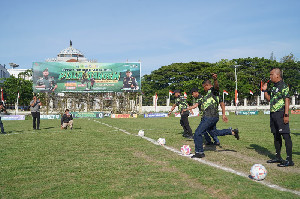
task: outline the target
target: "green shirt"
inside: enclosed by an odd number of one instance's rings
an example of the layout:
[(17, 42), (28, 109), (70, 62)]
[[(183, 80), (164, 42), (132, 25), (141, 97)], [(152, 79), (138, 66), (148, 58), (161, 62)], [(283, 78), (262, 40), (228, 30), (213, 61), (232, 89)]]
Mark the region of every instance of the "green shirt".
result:
[(178, 107), (178, 108), (180, 111), (181, 113), (182, 109), (187, 109), (188, 107), (187, 99), (182, 96), (180, 96), (175, 99), (175, 103)]
[(203, 112), (203, 116), (210, 117), (219, 117), (218, 106), (220, 102), (218, 89), (217, 90), (212, 87), (211, 89), (207, 91), (206, 95), (202, 97), (199, 96), (196, 100), (196, 103), (198, 103), (199, 110), (202, 112)]
[(53, 88), (56, 84), (56, 83), (53, 77), (42, 77), (44, 78), (40, 78), (39, 81), (38, 79), (36, 84), (39, 86), (45, 85), (45, 90), (49, 90), (53, 89)]
[(268, 92), (268, 93), (270, 96), (270, 112), (273, 112), (284, 111), (285, 107), (285, 99), (288, 98), (289, 98), (289, 88), (282, 80), (278, 82), (274, 84), (274, 85)]

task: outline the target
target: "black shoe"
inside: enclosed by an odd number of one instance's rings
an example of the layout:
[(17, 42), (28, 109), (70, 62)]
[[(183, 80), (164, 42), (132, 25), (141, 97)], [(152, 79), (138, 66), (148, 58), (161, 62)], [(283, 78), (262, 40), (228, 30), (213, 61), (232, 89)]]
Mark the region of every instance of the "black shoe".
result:
[(207, 142), (205, 145), (210, 146), (215, 144), (212, 142)]
[(219, 146), (220, 146), (220, 142), (214, 142), (214, 145)]
[(279, 164), (276, 166), (281, 167), (294, 166), (294, 162), (292, 161), (284, 160), (286, 161), (283, 161)]
[(268, 163), (282, 163), (283, 161), (283, 159), (281, 158), (274, 158), (276, 159), (271, 159), (266, 162)]
[(205, 154), (203, 153), (196, 153), (190, 158), (201, 158), (205, 157)]
[(8, 134), (5, 132), (1, 132), (1, 134)]
[(239, 130), (238, 129), (234, 129), (233, 132), (234, 132), (234, 136), (238, 141), (239, 139)]

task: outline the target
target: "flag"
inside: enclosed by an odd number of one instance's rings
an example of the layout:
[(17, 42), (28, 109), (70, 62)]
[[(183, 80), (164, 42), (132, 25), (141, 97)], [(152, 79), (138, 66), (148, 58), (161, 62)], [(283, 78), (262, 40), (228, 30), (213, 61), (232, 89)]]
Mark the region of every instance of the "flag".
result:
[(1, 100), (4, 104), (4, 99), (3, 90), (1, 87)]
[(157, 93), (155, 93), (155, 98), (157, 101), (158, 98)]
[(261, 79), (261, 100), (264, 100), (264, 92), (262, 92), (262, 89), (263, 83)]
[(250, 89), (250, 94), (253, 95), (253, 93)]
[(187, 98), (187, 94), (188, 93), (184, 92), (184, 98)]
[(17, 98), (19, 99), (20, 97), (19, 92), (18, 90)]
[(169, 91), (169, 95), (173, 95), (171, 94), (175, 93), (170, 90)]
[(223, 93), (227, 95), (228, 95), (228, 92), (225, 90), (223, 90)]
[(238, 104), (238, 92), (239, 91), (235, 90), (235, 103)]

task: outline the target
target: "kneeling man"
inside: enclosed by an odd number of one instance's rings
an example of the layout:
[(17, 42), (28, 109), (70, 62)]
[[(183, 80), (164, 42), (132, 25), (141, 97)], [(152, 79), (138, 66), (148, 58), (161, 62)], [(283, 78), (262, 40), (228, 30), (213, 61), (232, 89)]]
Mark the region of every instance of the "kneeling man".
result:
[(69, 113), (69, 109), (66, 109), (65, 112), (66, 113), (62, 116), (61, 121), (61, 128), (63, 129), (67, 129), (68, 125), (72, 131), (73, 125), (73, 118), (71, 114)]

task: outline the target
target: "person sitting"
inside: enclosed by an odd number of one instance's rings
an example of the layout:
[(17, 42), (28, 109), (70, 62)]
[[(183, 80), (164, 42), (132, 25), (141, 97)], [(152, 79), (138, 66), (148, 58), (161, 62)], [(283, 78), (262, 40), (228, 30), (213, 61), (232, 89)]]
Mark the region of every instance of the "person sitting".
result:
[(61, 129), (67, 129), (68, 125), (72, 131), (73, 125), (73, 119), (72, 114), (69, 113), (69, 109), (66, 109), (65, 112), (66, 113), (62, 116), (61, 121)]

